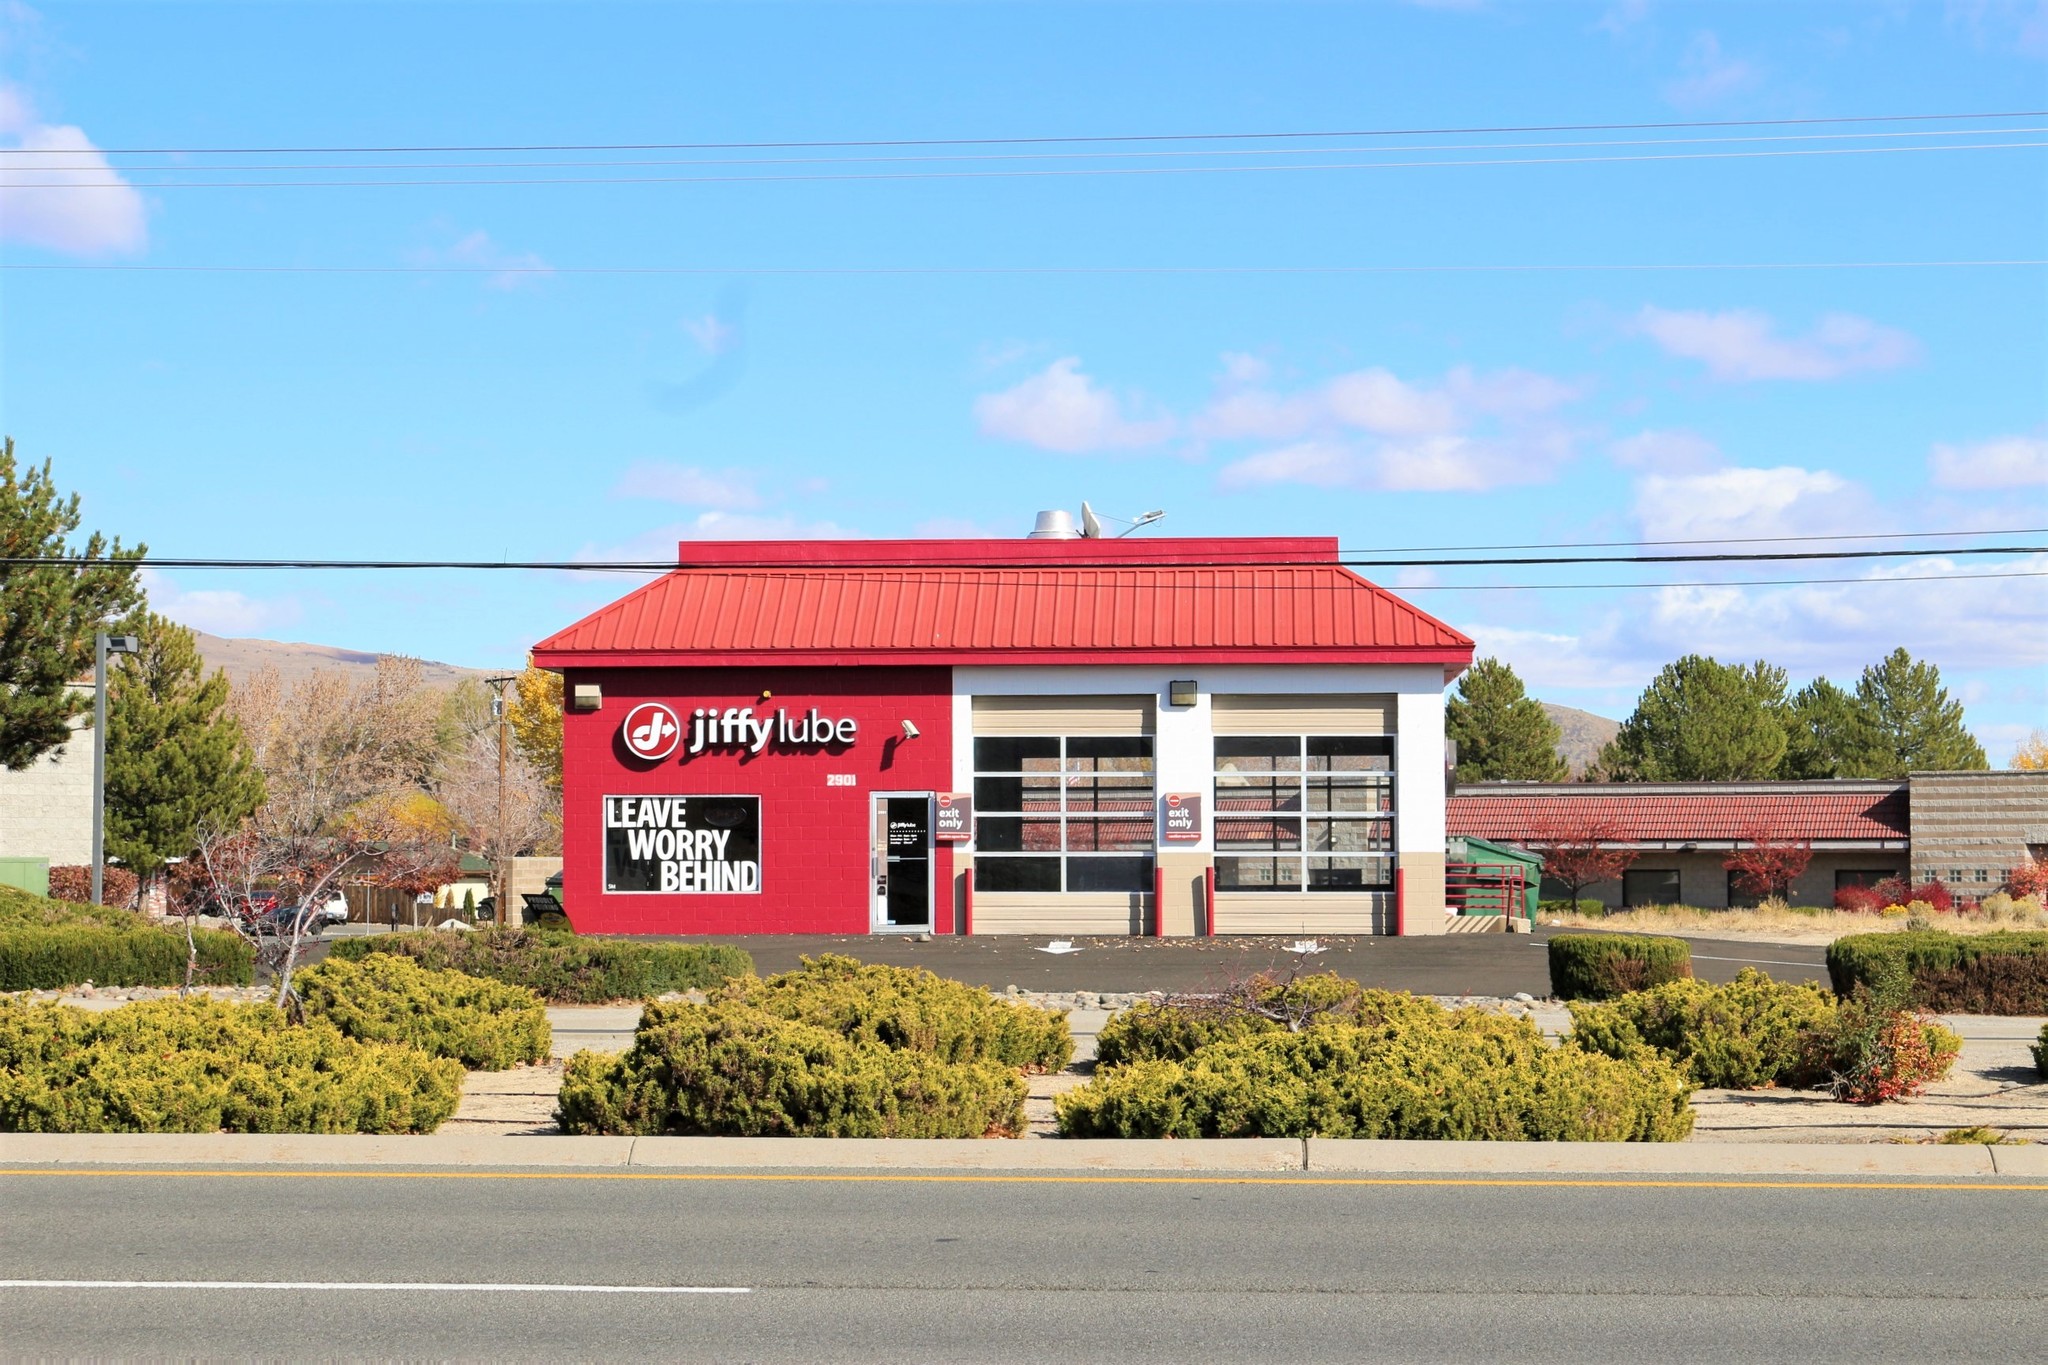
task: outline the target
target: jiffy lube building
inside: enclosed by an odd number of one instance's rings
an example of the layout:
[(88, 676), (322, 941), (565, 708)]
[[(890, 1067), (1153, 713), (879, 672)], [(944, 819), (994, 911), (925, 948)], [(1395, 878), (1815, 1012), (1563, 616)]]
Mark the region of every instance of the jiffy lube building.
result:
[(1473, 658), (1470, 639), (1341, 566), (1333, 538), (1130, 539), (1034, 538), (1016, 540), (684, 543), (676, 570), (540, 643), (534, 661), (565, 676), (563, 903), (580, 931), (620, 933), (926, 932), (1061, 934), (1434, 933), (1444, 929), (1444, 688)]

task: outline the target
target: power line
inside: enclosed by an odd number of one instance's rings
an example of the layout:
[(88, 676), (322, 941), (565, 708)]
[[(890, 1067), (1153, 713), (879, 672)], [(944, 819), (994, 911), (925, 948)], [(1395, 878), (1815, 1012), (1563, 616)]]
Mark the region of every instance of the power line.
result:
[[(247, 171), (486, 169), (557, 169), (668, 166), (845, 165), (917, 163), (1167, 159), (1241, 157), (1269, 157), (1367, 153), (1387, 150), (1358, 146), (1195, 148), (1148, 150), (1009, 152), (957, 152), (909, 155), (591, 159), (530, 161), (236, 162), (217, 166), (198, 164), (108, 164), (101, 158), (89, 164), (54, 166), (36, 163), (16, 168), (40, 173), (118, 171), (134, 174), (189, 174), (224, 170)], [(1839, 132), (1684, 138), (1576, 139), (1527, 142), (1404, 144), (1397, 149), (1404, 152), (1485, 151), (1623, 147), (1662, 147), (1886, 139), (1922, 139), (2042, 133), (2048, 129), (2031, 125), (2010, 127)], [(0, 165), (13, 150), (0, 148)]]
[(1568, 542), (1451, 546), (1383, 547), (1370, 552), (1376, 554), (1430, 553), (1467, 550), (1573, 549), (1716, 544), (1769, 544), (1803, 542), (1837, 542), (1851, 540), (1881, 540), (2048, 534), (2048, 528), (2019, 528), (2010, 530), (1934, 531), (1896, 533), (1851, 533), (1750, 537), (1714, 537), (1683, 539)]
[(1622, 273), (1912, 269), (2033, 268), (2048, 266), (2048, 257), (1962, 260), (1647, 263), (1481, 263), (1409, 265), (957, 266), (461, 266), (163, 265), (104, 263), (0, 262), (0, 272), (252, 275), (569, 277), (638, 276), (881, 276), (1137, 276), (1358, 275), (1617, 272)]
[[(432, 570), (468, 571), (634, 572), (803, 570), (808, 566), (782, 561), (723, 561), (699, 565), (685, 560), (606, 560), (528, 561), (228, 558), (224, 557), (148, 557), (119, 561), (63, 556), (0, 557), (0, 568), (119, 563), (162, 569), (405, 571)], [(1264, 558), (1251, 564), (1222, 560), (1151, 565), (1155, 567), (1237, 568), (1246, 567), (1317, 568), (1331, 566), (1375, 568), (1555, 566), (1559, 565), (1793, 562), (2037, 554), (2048, 553), (2048, 544), (1884, 549), (1630, 555), (1463, 557), (1395, 561), (1347, 556), (1331, 559), (1279, 561)], [(1090, 559), (1078, 557), (1062, 560), (983, 561), (969, 567), (984, 570), (1147, 567), (1146, 562), (1127, 559)], [(837, 569), (898, 569), (916, 566), (880, 561), (869, 563), (842, 561), (828, 566)]]
[[(107, 155), (343, 155), (465, 153), (842, 149), (909, 147), (1049, 145), (1430, 136), (1465, 136), (1581, 132), (1657, 131), (1720, 128), (1824, 126), (2048, 117), (2048, 110), (2001, 111), (1763, 119), (1274, 131), (900, 139), (743, 141), (717, 142), (466, 144), (354, 146), (124, 147), (98, 149)], [(72, 149), (32, 149), (45, 154), (65, 154)]]
[(1879, 578), (1861, 577), (1836, 577), (1729, 581), (1717, 580), (1682, 582), (1568, 583), (1465, 585), (1439, 584), (1399, 586), (1396, 590), (1402, 594), (1427, 591), (1474, 592), (1613, 589), (1767, 587), (1833, 584), (1887, 585), (1904, 582), (1943, 582), (2048, 577), (2048, 571), (2015, 571), (1979, 574), (1894, 575)]
[[(574, 186), (751, 183), (816, 183), (1184, 176), (1466, 167), (1470, 168), (1772, 159), (2048, 148), (2048, 141), (1901, 147), (1814, 148), (1778, 151), (1693, 152), (1634, 155), (1357, 162), (1229, 166), (1099, 167), (1033, 170), (984, 170), (777, 174), (725, 176), (485, 177), (331, 180), (253, 180), (154, 182), (140, 187), (157, 189)], [(19, 190), (97, 190), (138, 188), (121, 179), (102, 181), (0, 181), (0, 188)]]

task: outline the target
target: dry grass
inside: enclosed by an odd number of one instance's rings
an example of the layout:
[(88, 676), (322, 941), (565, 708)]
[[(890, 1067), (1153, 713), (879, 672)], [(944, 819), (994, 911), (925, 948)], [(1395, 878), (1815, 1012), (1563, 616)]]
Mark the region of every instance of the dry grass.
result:
[[(1570, 913), (1545, 913), (1540, 920), (1545, 926), (1813, 945), (1824, 945), (1847, 934), (1894, 931), (1923, 926), (1911, 918), (1767, 903), (1759, 907), (1742, 909), (1707, 909), (1685, 906), (1646, 907), (1593, 916)], [(2024, 902), (2001, 915), (1939, 914), (1928, 917), (1926, 925), (1966, 935), (2009, 929), (2048, 927), (2048, 914)]]

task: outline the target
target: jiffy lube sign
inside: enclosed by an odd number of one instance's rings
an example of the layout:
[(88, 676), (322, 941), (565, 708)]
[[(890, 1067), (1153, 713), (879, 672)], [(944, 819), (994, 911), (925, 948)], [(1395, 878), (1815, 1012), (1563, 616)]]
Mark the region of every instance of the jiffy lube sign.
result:
[(694, 708), (687, 726), (688, 746), (681, 744), (687, 729), (675, 710), (664, 703), (645, 702), (630, 709), (619, 731), (622, 744), (633, 757), (650, 762), (662, 761), (682, 748), (685, 757), (709, 751), (741, 751), (757, 754), (769, 749), (803, 749), (852, 746), (857, 740), (858, 726), (855, 718), (832, 718), (815, 707), (794, 714), (783, 708), (758, 715), (753, 707)]

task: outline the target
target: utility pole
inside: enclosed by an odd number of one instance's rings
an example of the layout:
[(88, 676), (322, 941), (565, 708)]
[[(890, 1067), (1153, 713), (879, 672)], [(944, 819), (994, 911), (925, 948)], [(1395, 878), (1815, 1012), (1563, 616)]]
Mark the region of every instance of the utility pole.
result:
[(103, 632), (95, 632), (93, 798), (90, 899), (94, 905), (101, 904), (104, 892), (104, 832), (107, 669), (109, 653), (139, 653), (139, 638), (131, 635), (111, 636)]
[(492, 709), (497, 731), (498, 803), (496, 836), (494, 840), (494, 877), (498, 924), (504, 926), (512, 924), (509, 896), (510, 853), (505, 846), (508, 823), (507, 798), (507, 762), (509, 717), (504, 688), (516, 680), (511, 677), (499, 677), (487, 680), (496, 688)]

